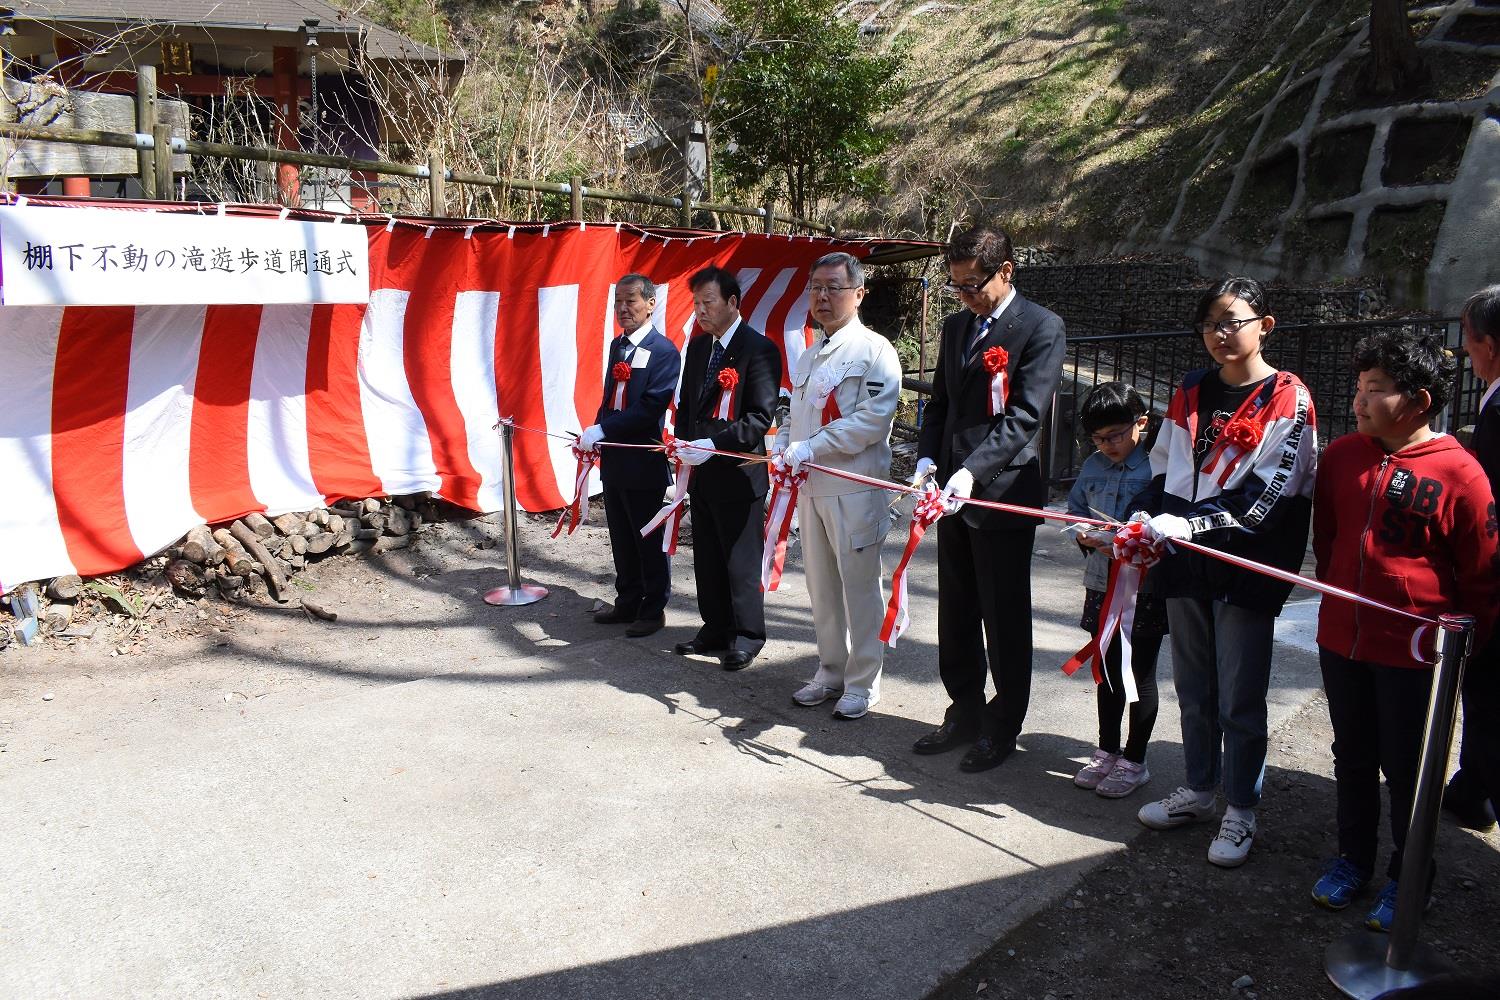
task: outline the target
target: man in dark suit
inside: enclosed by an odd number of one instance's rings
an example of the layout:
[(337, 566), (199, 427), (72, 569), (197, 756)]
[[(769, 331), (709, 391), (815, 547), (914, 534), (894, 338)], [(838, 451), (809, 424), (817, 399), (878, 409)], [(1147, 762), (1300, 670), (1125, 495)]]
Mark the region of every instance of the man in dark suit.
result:
[[(946, 494), (1041, 507), (1046, 496), (1037, 453), (1037, 432), (1058, 385), (1065, 349), (1064, 326), (1060, 317), (1017, 294), (1012, 284), (1015, 265), (1010, 239), (996, 228), (982, 225), (959, 234), (944, 252), (951, 280), (947, 285), (966, 307), (944, 320), (931, 400), (925, 410), (919, 441), (916, 482), (936, 474)], [(939, 753), (975, 741), (959, 766), (965, 771), (982, 771), (1000, 765), (1013, 750), (1028, 707), (1032, 664), (1030, 567), (1036, 520), (966, 505), (938, 522), (939, 672), (951, 701), (942, 726), (914, 744), (917, 754)], [(996, 696), (985, 702), (986, 665), (995, 682)], [(990, 371), (1005, 358), (1003, 371)]]
[[(662, 528), (643, 538), (639, 532), (657, 513), (670, 480), (666, 459), (660, 451), (602, 447), (599, 462), (616, 576), (617, 597), (613, 606), (594, 615), (599, 624), (627, 623), (626, 636), (638, 637), (652, 634), (664, 625), (664, 610), (670, 591), (670, 566), (662, 545)], [(604, 395), (594, 423), (580, 436), (580, 447), (594, 450), (600, 441), (660, 445), (666, 410), (672, 399), (680, 369), (680, 356), (675, 346), (649, 325), (656, 301), (655, 284), (640, 274), (628, 274), (616, 282), (614, 312), (622, 333), (611, 343), (604, 375)], [(629, 372), (629, 379), (616, 379), (616, 365)]]
[(769, 477), (764, 463), (743, 464), (739, 458), (712, 455), (703, 448), (765, 455), (765, 435), (773, 418), (783, 374), (782, 354), (775, 344), (743, 322), (739, 313), (741, 289), (734, 275), (711, 265), (690, 278), (698, 329), (686, 351), (676, 419), (676, 435), (690, 444), (681, 452), (683, 461), (693, 466), (690, 489), (697, 601), (703, 624), (693, 639), (676, 644), (675, 651), (683, 655), (722, 652), (721, 664), (729, 671), (747, 667), (765, 643), (764, 596), (761, 587), (762, 530)]

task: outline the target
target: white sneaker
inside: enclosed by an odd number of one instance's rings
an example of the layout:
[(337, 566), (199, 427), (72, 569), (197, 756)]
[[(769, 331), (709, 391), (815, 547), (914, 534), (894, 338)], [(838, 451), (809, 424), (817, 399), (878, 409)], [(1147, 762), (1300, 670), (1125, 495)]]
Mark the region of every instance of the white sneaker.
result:
[(1245, 862), (1250, 851), (1256, 831), (1256, 824), (1253, 814), (1233, 815), (1226, 812), (1216, 836), (1208, 848), (1208, 860), (1218, 866), (1228, 868), (1237, 867)]
[(818, 705), (841, 694), (839, 690), (830, 688), (816, 683), (809, 683), (793, 694), (792, 699), (796, 704), (809, 707)]
[(1138, 813), (1138, 818), (1145, 826), (1160, 830), (1170, 829), (1210, 818), (1215, 814), (1212, 799), (1206, 806), (1200, 802), (1198, 793), (1188, 788), (1180, 786), (1166, 798), (1143, 806)]
[(833, 717), (839, 719), (850, 720), (859, 718), (865, 715), (870, 707), (878, 701), (878, 697), (871, 697), (850, 692), (845, 692), (839, 700), (833, 712)]

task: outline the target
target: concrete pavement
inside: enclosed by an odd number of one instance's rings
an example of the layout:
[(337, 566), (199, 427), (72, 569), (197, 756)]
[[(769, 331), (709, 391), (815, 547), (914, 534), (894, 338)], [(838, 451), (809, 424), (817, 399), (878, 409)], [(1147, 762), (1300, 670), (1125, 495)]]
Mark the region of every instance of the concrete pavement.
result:
[[(225, 634), (162, 641), (153, 661), (125, 670), (102, 649), (9, 652), (0, 659), (0, 886), (0, 996), (533, 997), (920, 997), (1138, 833), (1136, 798), (1113, 803), (1074, 789), (1069, 779), (1096, 739), (1092, 684), (1056, 669), (1080, 643), (1081, 562), (1070, 542), (1043, 528), (1035, 570), (1037, 651), (1031, 710), (1020, 751), (995, 772), (962, 775), (955, 755), (914, 757), (909, 744), (940, 719), (945, 699), (935, 671), (935, 541), (924, 542), (912, 582), (913, 627), (889, 657), (883, 700), (867, 719), (847, 723), (788, 699), (810, 672), (813, 647), (799, 565), (768, 603), (772, 640), (753, 668), (737, 675), (669, 651), (694, 626), (689, 553), (680, 552), (668, 630), (638, 641), (588, 620), (594, 598), (608, 598), (608, 546), (600, 526), (558, 543), (529, 526), (524, 566), (553, 593), (532, 608), (490, 609), (476, 595), (503, 575), (498, 550), (472, 551), (473, 526), (444, 526), (415, 548), (366, 563), (319, 568), (318, 598), (342, 614), (334, 625), (264, 611)], [(1272, 727), (1302, 706), (1318, 683), (1304, 633), (1290, 625), (1278, 647)], [(1153, 792), (1171, 790), (1181, 773), (1169, 654), (1162, 655), (1163, 708), (1152, 749)], [(906, 534), (898, 527), (887, 544), (887, 574)], [(1204, 864), (1203, 880), (1236, 879)]]

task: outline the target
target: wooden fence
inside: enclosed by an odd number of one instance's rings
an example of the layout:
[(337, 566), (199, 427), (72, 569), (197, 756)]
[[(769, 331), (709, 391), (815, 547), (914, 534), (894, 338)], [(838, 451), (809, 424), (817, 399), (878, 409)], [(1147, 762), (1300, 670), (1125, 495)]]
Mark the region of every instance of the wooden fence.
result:
[(427, 180), (432, 217), (445, 217), (446, 185), (450, 183), (490, 188), (498, 204), (507, 192), (518, 191), (569, 196), (572, 219), (583, 219), (583, 199), (632, 203), (679, 210), (680, 225), (690, 229), (695, 210), (755, 219), (764, 232), (773, 233), (778, 222), (793, 228), (833, 236), (834, 227), (776, 212), (773, 202), (757, 207), (694, 200), (686, 191), (678, 197), (637, 193), (587, 185), (578, 175), (565, 182), (540, 181), (451, 170), (438, 152), (430, 152), (427, 164), (410, 164), (280, 149), (248, 147), (173, 137), (169, 126), (155, 123), (149, 132), (116, 132), (44, 127), (0, 122), (0, 136), (24, 140), (133, 149), (139, 152), (141, 186), (148, 197), (170, 201), (174, 185), (173, 155), (189, 155), (312, 167)]

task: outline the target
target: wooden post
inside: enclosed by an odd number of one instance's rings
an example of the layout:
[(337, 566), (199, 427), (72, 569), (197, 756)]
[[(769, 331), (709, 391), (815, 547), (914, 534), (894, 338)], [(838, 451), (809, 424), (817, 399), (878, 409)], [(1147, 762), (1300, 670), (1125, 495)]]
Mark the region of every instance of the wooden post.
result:
[(680, 219), (679, 222), (682, 228), (692, 228), (693, 201), (690, 189), (684, 185), (681, 194)]
[(583, 177), (574, 175), (569, 178), (570, 194), (570, 210), (572, 219), (581, 221), (583, 217)]
[(446, 176), (446, 169), (443, 158), (440, 152), (436, 150), (430, 150), (428, 158), (430, 200), (430, 216), (435, 217), (444, 217), (446, 213), (446, 193), (445, 188)]
[(173, 200), (173, 177), (170, 126), (159, 123), (153, 126), (152, 132), (154, 143), (153, 157), (154, 175), (153, 185), (156, 199), (166, 201)]
[[(154, 134), (158, 116), (157, 93), (157, 68), (153, 65), (139, 65), (136, 71), (136, 132), (143, 134)], [(150, 199), (158, 197), (155, 185), (155, 157), (153, 151), (139, 150), (138, 155), (138, 174), (144, 197)]]
[[(273, 51), (273, 76), (272, 85), (280, 111), (276, 124), (278, 148), (288, 150), (300, 150), (298, 134), (300, 123), (298, 72), (299, 60), (298, 50), (289, 46), (274, 46)], [(300, 206), (300, 169), (297, 165), (282, 163), (276, 166), (278, 194), (283, 204), (293, 207)]]
[(768, 200), (764, 206), (763, 226), (765, 234), (773, 234), (775, 230), (774, 216), (775, 202)]

